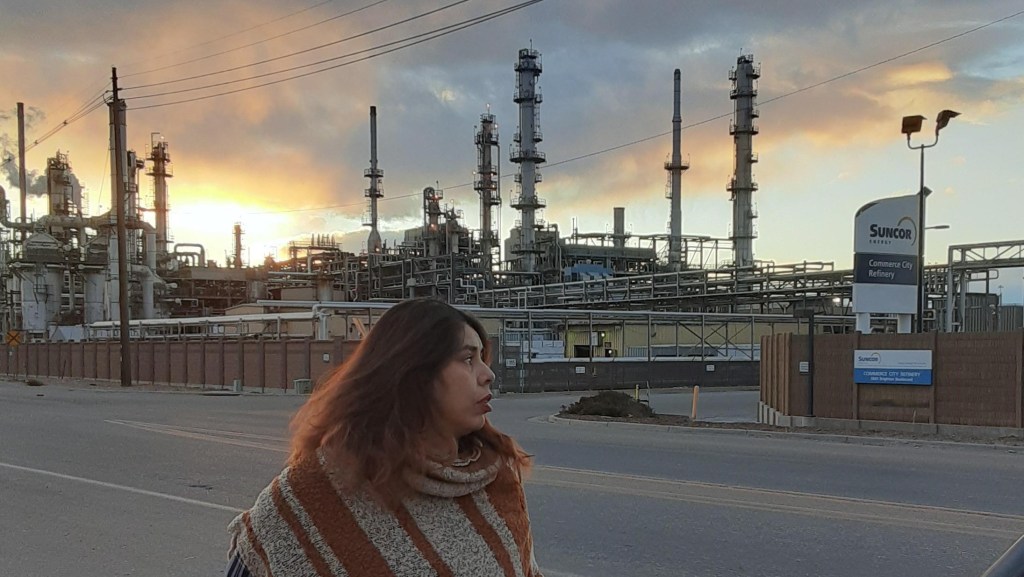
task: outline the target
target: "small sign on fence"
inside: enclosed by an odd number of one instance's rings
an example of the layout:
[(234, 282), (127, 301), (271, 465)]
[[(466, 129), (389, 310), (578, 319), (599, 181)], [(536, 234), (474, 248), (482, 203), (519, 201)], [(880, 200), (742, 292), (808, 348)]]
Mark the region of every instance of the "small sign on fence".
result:
[(15, 347), (23, 343), (23, 335), (22, 331), (14, 330), (8, 330), (5, 336), (5, 344), (10, 346)]
[(854, 350), (854, 382), (860, 384), (930, 385), (932, 384), (932, 350)]

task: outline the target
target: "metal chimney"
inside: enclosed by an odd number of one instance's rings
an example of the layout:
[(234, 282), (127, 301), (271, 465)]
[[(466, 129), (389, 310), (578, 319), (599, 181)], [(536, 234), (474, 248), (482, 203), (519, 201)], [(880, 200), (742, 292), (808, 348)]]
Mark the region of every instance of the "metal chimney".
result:
[(364, 176), (370, 179), (370, 185), (365, 191), (365, 195), (369, 200), (369, 212), (363, 217), (363, 224), (370, 227), (367, 243), (367, 252), (371, 255), (382, 253), (382, 243), (378, 228), (378, 199), (383, 196), (381, 182), (383, 178), (383, 170), (377, 167), (377, 147), (376, 106), (370, 106), (370, 167), (364, 171)]
[(682, 257), (682, 222), (681, 199), (681, 173), (689, 168), (689, 163), (682, 161), (681, 154), (681, 74), (679, 69), (674, 70), (674, 109), (672, 122), (673, 128), (672, 155), (670, 161), (665, 163), (665, 169), (669, 171), (670, 185), (669, 197), (670, 203), (669, 266), (672, 271), (678, 271), (683, 268)]
[(613, 207), (613, 214), (614, 221), (613, 230), (613, 246), (617, 248), (624, 248), (626, 236), (625, 229), (625, 207)]
[(233, 226), (234, 251), (233, 262), (233, 268), (242, 268), (242, 237), (243, 233), (241, 223), (237, 221)]

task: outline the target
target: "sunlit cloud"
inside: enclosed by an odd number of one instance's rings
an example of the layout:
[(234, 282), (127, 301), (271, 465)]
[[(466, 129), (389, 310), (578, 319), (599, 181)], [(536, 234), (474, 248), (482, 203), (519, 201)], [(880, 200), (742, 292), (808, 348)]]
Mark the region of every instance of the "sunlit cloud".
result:
[[(513, 99), (515, 51), (533, 44), (543, 55), (541, 123), (549, 164), (671, 131), (672, 69), (681, 68), (684, 125), (731, 112), (728, 71), (740, 53), (752, 53), (762, 65), (760, 134), (753, 141), (761, 162), (753, 166), (765, 207), (762, 229), (776, 236), (765, 240), (780, 260), (801, 258), (803, 243), (778, 238), (792, 228), (771, 222), (772, 215), (803, 208), (812, 190), (846, 191), (851, 206), (866, 200), (855, 195), (893, 193), (915, 181), (912, 158), (899, 131), (899, 117), (951, 108), (963, 113), (942, 135), (950, 159), (929, 164), (937, 182), (972, 177), (972, 183), (954, 182), (948, 189), (970, 189), (972, 199), (1019, 179), (999, 155), (1009, 155), (1020, 140), (982, 139), (981, 134), (1017, 134), (1024, 93), (1024, 65), (1016, 45), (1022, 25), (1013, 20), (914, 55), (829, 83), (832, 78), (1006, 15), (1003, 5), (904, 6), (867, 0), (826, 7), (797, 2), (768, 9), (757, 3), (723, 6), (593, 0), (584, 11), (553, 2), (406, 51), (279, 85), (165, 108), (142, 109), (146, 105), (208, 94), (219, 89), (129, 101), (129, 144), (144, 155), (152, 132), (161, 132), (170, 144), (175, 176), (169, 184), (175, 240), (203, 242), (217, 259), (229, 245), (231, 224), (242, 221), (247, 247), (280, 247), (314, 233), (334, 232), (352, 253), (365, 243), (365, 170), (369, 165), (369, 106), (378, 108), (378, 154), (385, 176), (381, 215), (385, 238), (421, 222), (419, 198), (394, 199), (432, 186), (453, 187), (471, 181), (477, 155), (471, 138), (480, 114), (489, 109), (500, 123), (502, 174), (514, 173), (507, 151), (519, 120)], [(38, 10), (50, 15), (0, 21), (0, 77), (19, 81), (0, 84), (0, 110), (9, 111), (18, 100), (46, 112), (48, 119), (30, 130), (30, 140), (67, 116), (102, 87), (115, 63), (125, 87), (237, 66), (330, 41), (436, 6), (426, 0), (388, 3), (351, 18), (221, 56), (142, 76), (128, 74), (233, 47), (342, 10), (335, 6), (192, 50), (185, 49), (276, 18), (292, 10), (276, 2), (230, 0), (184, 5), (142, 0), (131, 16), (107, 0), (85, 6), (40, 0)], [(668, 135), (559, 166), (544, 166), (538, 194), (550, 202), (544, 216), (567, 232), (574, 217), (582, 230), (603, 230), (614, 206), (625, 206), (635, 233), (664, 232), (667, 215), (665, 161), (672, 148)], [(733, 145), (726, 118), (683, 131), (682, 154), (692, 165), (683, 175), (683, 197), (695, 209), (686, 216), (687, 229), (728, 231), (730, 210), (725, 184), (733, 170)], [(109, 205), (108, 122), (103, 108), (29, 152), (28, 167), (39, 171), (55, 150), (67, 151), (94, 209)], [(125, 93), (129, 97), (223, 81), (279, 68), (269, 64), (235, 73)], [(446, 194), (472, 227), (479, 221), (475, 192), (464, 186)], [(291, 66), (402, 36), (405, 30), (287, 62)], [(816, 227), (844, 228), (847, 208), (828, 205)], [(513, 188), (508, 177), (503, 182), (502, 229), (519, 216), (506, 205)], [(54, 28), (45, 53), (30, 49), (34, 40)], [(0, 135), (15, 133), (9, 116), (0, 120)]]
[(907, 66), (901, 66), (888, 72), (885, 76), (885, 82), (892, 86), (910, 86), (947, 81), (953, 78), (953, 74), (947, 65), (941, 62), (925, 62)]

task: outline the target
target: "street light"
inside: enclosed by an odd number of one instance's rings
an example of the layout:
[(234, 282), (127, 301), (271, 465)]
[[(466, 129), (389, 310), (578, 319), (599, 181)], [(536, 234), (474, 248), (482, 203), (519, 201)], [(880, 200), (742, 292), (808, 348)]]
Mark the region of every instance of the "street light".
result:
[(946, 224), (939, 224), (941, 225), (937, 225), (924, 227), (925, 230), (946, 230), (950, 229), (950, 225)]
[(918, 273), (918, 286), (916, 318), (916, 332), (923, 332), (923, 325), (924, 291), (925, 291), (923, 270), (924, 266), (925, 214), (926, 196), (932, 192), (924, 186), (924, 150), (935, 146), (938, 142), (940, 130), (948, 125), (949, 121), (959, 115), (959, 112), (946, 109), (941, 111), (936, 119), (935, 136), (934, 141), (930, 144), (911, 145), (911, 135), (921, 131), (924, 116), (916, 115), (903, 117), (901, 132), (906, 135), (908, 148), (912, 150), (920, 150), (920, 179), (918, 209)]

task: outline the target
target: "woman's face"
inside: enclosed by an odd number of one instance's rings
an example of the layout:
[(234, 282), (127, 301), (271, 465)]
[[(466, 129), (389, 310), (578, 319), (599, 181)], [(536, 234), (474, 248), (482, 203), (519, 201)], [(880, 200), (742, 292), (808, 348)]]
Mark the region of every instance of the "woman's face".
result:
[(490, 404), (491, 397), (490, 386), (494, 379), (494, 374), (482, 358), (483, 346), (480, 338), (476, 331), (468, 325), (464, 325), (462, 345), (454, 356), (442, 370), (436, 387), (438, 420), (437, 427), (438, 432), (447, 437), (457, 439), (483, 427), (486, 421), (486, 414), (492, 410)]

